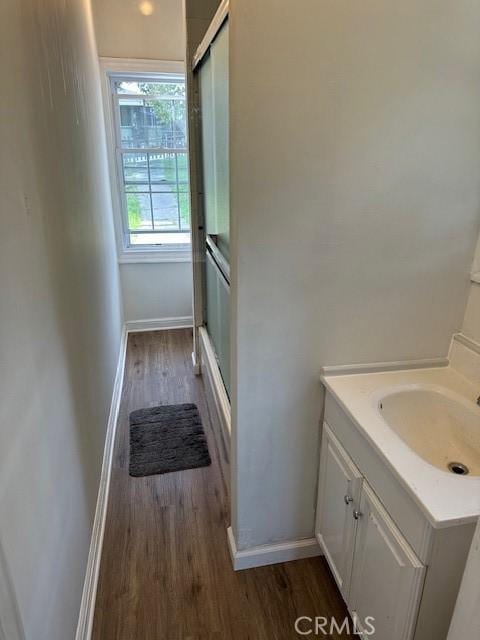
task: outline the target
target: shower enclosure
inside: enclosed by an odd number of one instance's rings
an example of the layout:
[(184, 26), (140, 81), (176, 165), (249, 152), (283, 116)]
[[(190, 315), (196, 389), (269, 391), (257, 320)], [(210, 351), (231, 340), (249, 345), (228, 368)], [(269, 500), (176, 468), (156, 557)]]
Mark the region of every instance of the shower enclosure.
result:
[(229, 193), (229, 113), (228, 90), (228, 16), (223, 2), (224, 10), (221, 6), (194, 58), (194, 84), (198, 97), (196, 112), (196, 125), (198, 144), (198, 205), (197, 248), (201, 256), (202, 268), (196, 271), (201, 280), (202, 296), (202, 324), (207, 334), (226, 393), (230, 396), (230, 220)]

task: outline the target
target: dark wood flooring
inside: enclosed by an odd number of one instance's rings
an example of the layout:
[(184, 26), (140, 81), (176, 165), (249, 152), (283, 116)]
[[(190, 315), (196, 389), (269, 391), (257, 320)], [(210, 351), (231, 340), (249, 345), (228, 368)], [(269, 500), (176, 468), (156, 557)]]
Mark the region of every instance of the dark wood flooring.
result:
[[(191, 367), (191, 330), (175, 330), (130, 334), (128, 344), (125, 378), (115, 445), (108, 510), (93, 629), (93, 640), (282, 640), (302, 637), (293, 630), (297, 616), (336, 616), (339, 621), (347, 615), (345, 607), (322, 557), (233, 572), (227, 546), (226, 529), (229, 523), (229, 513), (225, 458), (220, 435), (216, 433), (209, 416), (202, 379), (194, 376)], [(194, 402), (198, 405), (208, 439), (212, 463), (210, 467), (142, 478), (133, 478), (128, 475), (128, 415), (133, 410), (158, 404)]]

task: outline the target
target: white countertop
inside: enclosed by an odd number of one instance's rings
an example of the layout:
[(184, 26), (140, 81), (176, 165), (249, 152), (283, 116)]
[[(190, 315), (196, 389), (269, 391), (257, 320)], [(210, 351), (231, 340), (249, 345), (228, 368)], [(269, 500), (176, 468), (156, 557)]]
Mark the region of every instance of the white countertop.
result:
[(462, 396), (470, 401), (475, 402), (480, 390), (454, 369), (450, 366), (444, 367), (343, 375), (323, 375), (322, 381), (373, 447), (387, 464), (419, 506), (434, 527), (438, 528), (475, 521), (480, 516), (480, 476), (458, 476), (429, 464), (411, 449), (387, 424), (377, 408), (375, 400), (382, 392), (401, 385), (437, 385)]

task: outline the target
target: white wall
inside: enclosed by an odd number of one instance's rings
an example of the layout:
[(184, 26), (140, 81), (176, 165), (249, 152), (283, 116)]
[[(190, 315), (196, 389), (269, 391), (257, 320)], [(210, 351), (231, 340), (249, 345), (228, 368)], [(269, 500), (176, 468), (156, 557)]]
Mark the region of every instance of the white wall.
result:
[(462, 331), (466, 336), (475, 341), (480, 343), (480, 284), (472, 283), (470, 288)]
[(318, 373), (321, 365), (445, 356), (452, 333), (460, 329), (469, 287), (468, 275), (478, 229), (480, 208), (480, 38), (480, 6), (465, 0), (453, 3), (443, 0), (392, 2), (369, 0), (359, 3), (343, 0), (305, 0), (301, 7), (287, 0), (231, 0), (231, 193), (233, 253), (234, 352), (233, 451), (233, 526), (239, 549), (263, 543), (312, 536), (322, 400)]
[[(105, 57), (152, 59), (167, 60), (185, 60), (185, 31), (182, 0), (152, 0), (153, 12), (149, 17), (141, 14), (137, 0), (92, 0), (94, 19), (99, 55)], [(126, 321), (192, 317), (192, 272), (191, 263), (176, 263), (122, 264), (120, 270), (125, 316)]]
[(153, 9), (152, 15), (143, 15), (139, 9), (142, 0), (92, 0), (96, 35), (99, 55), (103, 57), (136, 58), (174, 60), (183, 60), (185, 55), (185, 41), (183, 17), (182, 0), (149, 0)]
[[(463, 323), (462, 332), (464, 334), (472, 340), (480, 343), (480, 284), (476, 282), (472, 282), (469, 288), (469, 292), (467, 304)], [(477, 273), (480, 271), (480, 237), (476, 249), (472, 267), (472, 272)]]
[[(9, 621), (8, 601), (18, 606), (17, 632), (28, 640), (66, 640), (74, 637), (81, 597), (99, 479), (107, 420), (120, 344), (122, 323), (120, 292), (114, 242), (96, 51), (88, 1), (3, 0), (0, 6), (0, 60), (2, 83), (0, 107), (0, 215), (2, 231), (0, 235), (0, 570), (0, 591), (10, 593), (0, 604), (0, 619)], [(8, 638), (17, 639), (10, 628)]]
[(178, 263), (146, 264), (120, 264), (120, 271), (123, 289), (125, 293), (124, 302), (125, 321), (131, 321), (164, 318), (192, 318), (192, 274), (191, 263), (186, 262)]

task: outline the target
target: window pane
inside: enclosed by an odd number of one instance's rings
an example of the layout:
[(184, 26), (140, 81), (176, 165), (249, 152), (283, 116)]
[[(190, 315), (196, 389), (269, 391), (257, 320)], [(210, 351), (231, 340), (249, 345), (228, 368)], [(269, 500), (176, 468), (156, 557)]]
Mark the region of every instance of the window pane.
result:
[(161, 146), (161, 139), (162, 127), (158, 125), (155, 110), (151, 102), (141, 99), (128, 99), (119, 101), (121, 137), (121, 143), (123, 148), (143, 148), (157, 146)]
[(177, 186), (175, 182), (164, 182), (154, 183), (152, 182), (151, 186), (152, 192), (176, 192)]
[(123, 148), (186, 148), (186, 124), (185, 101), (179, 101), (167, 99), (138, 99), (120, 99), (119, 104), (120, 116), (121, 144)]
[(151, 148), (155, 147), (176, 148), (186, 148), (186, 114), (185, 83), (174, 77), (171, 81), (145, 82), (132, 80), (119, 80), (115, 82), (115, 90), (119, 97), (120, 125), (120, 140), (123, 148)]
[(149, 194), (150, 192), (148, 183), (138, 185), (136, 184), (125, 183), (125, 192), (130, 193), (144, 193)]
[[(172, 191), (176, 191), (176, 175), (175, 154), (160, 154), (152, 153), (150, 156), (150, 172), (153, 191), (163, 191), (167, 190)], [(166, 190), (165, 185), (170, 185)]]
[(190, 210), (187, 144), (185, 84), (182, 76), (172, 74), (163, 76), (156, 81), (132, 75), (114, 80), (114, 90), (118, 97), (117, 146), (121, 151), (122, 161), (123, 196), (126, 206), (130, 245), (190, 244)]
[(165, 231), (180, 231), (179, 219), (178, 198), (176, 193), (152, 193), (153, 214), (155, 229)]
[(115, 89), (117, 94), (122, 95), (141, 95), (150, 96), (154, 95), (163, 96), (168, 96), (185, 97), (185, 84), (183, 80), (177, 79), (179, 76), (168, 79), (167, 78), (157, 81), (145, 81), (130, 79), (119, 80), (115, 82)]
[(125, 153), (122, 158), (123, 164), (123, 171), (125, 184), (131, 183), (136, 184), (144, 184), (148, 185), (149, 181), (148, 170), (148, 161), (147, 154), (143, 153)]
[(181, 230), (190, 230), (190, 196), (188, 191), (186, 192), (179, 192), (179, 201), (181, 224)]
[(186, 153), (180, 153), (177, 155), (178, 177), (178, 181), (182, 183), (188, 183), (188, 162)]
[(152, 225), (150, 195), (143, 193), (134, 193), (130, 192), (126, 194), (128, 222), (129, 228), (131, 230), (152, 230)]

